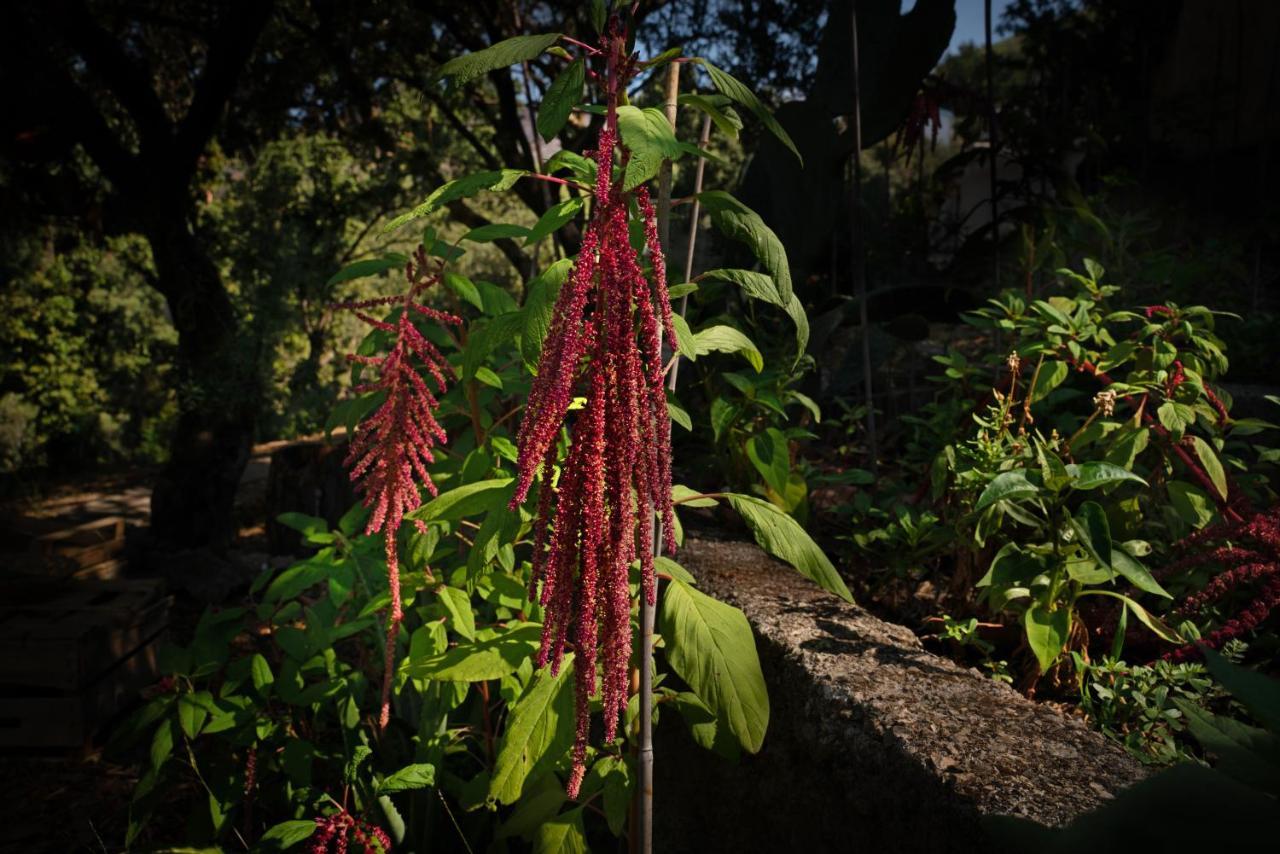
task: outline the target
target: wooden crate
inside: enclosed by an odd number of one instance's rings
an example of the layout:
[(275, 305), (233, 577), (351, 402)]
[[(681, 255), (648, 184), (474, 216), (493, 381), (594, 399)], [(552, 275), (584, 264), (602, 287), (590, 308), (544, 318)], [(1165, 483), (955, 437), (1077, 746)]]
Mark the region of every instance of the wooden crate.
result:
[(105, 517), (37, 537), (33, 543), (34, 559), (43, 572), (55, 575), (108, 580), (117, 577), (124, 562), (120, 559), (125, 547), (125, 523), (122, 517)]
[(41, 747), (76, 746), (85, 743), (97, 727), (157, 677), (157, 651), (166, 629), (172, 598), (163, 593), (163, 582), (152, 580), (74, 582), (41, 580), (23, 584), (9, 584), (0, 589), (0, 747)]

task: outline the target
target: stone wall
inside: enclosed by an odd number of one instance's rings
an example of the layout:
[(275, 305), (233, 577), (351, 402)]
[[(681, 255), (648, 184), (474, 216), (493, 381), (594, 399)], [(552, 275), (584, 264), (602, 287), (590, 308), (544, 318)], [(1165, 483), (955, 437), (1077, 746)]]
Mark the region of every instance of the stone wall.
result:
[(926, 651), (910, 630), (883, 621), (826, 593), (750, 544), (690, 539), (676, 558), (698, 578), (700, 589), (743, 609), (755, 630), (771, 702), (771, 717), (763, 751), (733, 763), (696, 747), (676, 714), (663, 715), (658, 731), (655, 782), (657, 850), (711, 852), (794, 851), (925, 852), (993, 850), (978, 821), (982, 815), (1014, 814), (1057, 826), (1104, 802), (1118, 789), (1144, 776), (1144, 767), (1079, 721), (1027, 700), (1011, 688)]

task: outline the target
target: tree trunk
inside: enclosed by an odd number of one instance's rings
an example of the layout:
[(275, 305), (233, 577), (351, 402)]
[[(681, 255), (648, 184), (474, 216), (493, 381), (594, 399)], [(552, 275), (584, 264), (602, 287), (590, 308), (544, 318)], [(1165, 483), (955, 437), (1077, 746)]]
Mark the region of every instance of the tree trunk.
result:
[[(159, 288), (165, 297), (179, 338), (178, 393), (180, 412), (170, 446), (170, 456), (152, 492), (151, 529), (159, 543), (186, 548), (208, 546), (218, 550), (230, 544), (235, 535), (234, 504), (238, 484), (252, 449), (259, 392), (252, 345), (238, 338), (235, 313), (216, 266), (188, 228), (185, 213), (150, 216), (144, 229), (152, 250)], [(171, 207), (159, 208), (172, 214)]]

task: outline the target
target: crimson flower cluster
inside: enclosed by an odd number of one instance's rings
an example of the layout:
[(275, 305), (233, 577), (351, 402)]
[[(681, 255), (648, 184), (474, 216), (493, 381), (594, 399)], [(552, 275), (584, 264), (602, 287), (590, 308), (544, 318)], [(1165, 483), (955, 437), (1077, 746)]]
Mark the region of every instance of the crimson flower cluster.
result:
[[(392, 850), (390, 838), (381, 828), (355, 818), (344, 809), (331, 815), (314, 819), (317, 827), (310, 839), (309, 854), (346, 854), (350, 850), (357, 854), (388, 854)], [(350, 848), (351, 843), (355, 843), (355, 849)]]
[[(612, 116), (599, 133), (595, 156), (598, 167), (593, 210), (576, 262), (558, 298), (519, 432), (518, 481), (511, 507), (521, 505), (541, 467), (531, 593), (547, 608), (538, 663), (557, 672), (569, 641), (574, 648), (577, 728), (568, 793), (575, 797), (583, 775), (589, 723), (589, 701), (596, 689), (598, 662), (601, 666), (605, 740), (613, 740), (628, 697), (631, 644), (629, 566), (639, 558), (644, 597), (654, 603), (653, 520), (659, 513), (668, 549), (674, 549), (671, 491), (670, 425), (663, 385), (661, 334), (674, 338), (663, 258), (652, 205), (644, 187), (627, 194), (611, 181), (616, 131)], [(643, 218), (651, 272), (647, 276), (629, 240), (628, 217), (632, 198)], [(555, 475), (558, 438), (576, 396), (586, 399), (571, 426), (571, 444), (557, 483)]]
[[(384, 395), (380, 406), (357, 430), (345, 461), (366, 507), (371, 510), (365, 535), (383, 532), (391, 600), (387, 626), (380, 726), (385, 727), (389, 719), (391, 682), (396, 641), (402, 616), (396, 536), (404, 515), (421, 505), (420, 486), (433, 496), (438, 492), (426, 468), (434, 461), (432, 448), (447, 441), (446, 433), (433, 414), (439, 405), (437, 397), (414, 363), (418, 363), (433, 382), (438, 393), (443, 393), (454, 373), (446, 358), (413, 324), (415, 314), (444, 325), (461, 325), (461, 318), (418, 302), (420, 295), (440, 278), (429, 271), (425, 250), (420, 246), (405, 267), (409, 286), (403, 295), (342, 303), (336, 307), (353, 311), (360, 319), (392, 338), (391, 348), (382, 356), (348, 354), (348, 360), (374, 371), (374, 379), (352, 389), (356, 394), (375, 393)], [(398, 316), (391, 320), (378, 319), (370, 310), (398, 307)]]
[[(1201, 639), (1200, 644), (1216, 649), (1229, 641), (1254, 631), (1280, 604), (1280, 505), (1238, 522), (1227, 523), (1202, 530), (1183, 540), (1179, 547), (1185, 550), (1193, 546), (1217, 543), (1222, 544), (1188, 553), (1165, 570), (1165, 574), (1212, 564), (1224, 567), (1202, 590), (1184, 600), (1176, 613), (1182, 617), (1189, 617), (1238, 590), (1251, 590), (1252, 594), (1247, 604), (1230, 619)], [(1186, 645), (1163, 655), (1165, 659), (1177, 662), (1195, 658), (1198, 654), (1197, 645)]]

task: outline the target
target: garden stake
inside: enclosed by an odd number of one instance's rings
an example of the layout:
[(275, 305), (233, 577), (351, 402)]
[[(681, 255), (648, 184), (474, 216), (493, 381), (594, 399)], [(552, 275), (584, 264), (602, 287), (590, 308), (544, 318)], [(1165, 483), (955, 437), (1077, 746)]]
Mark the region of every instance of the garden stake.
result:
[(870, 469), (875, 473), (878, 463), (878, 455), (873, 390), (864, 247), (862, 243), (861, 198), (861, 157), (862, 143), (857, 14), (857, 1), (853, 0), (851, 12), (852, 40), (852, 95), (853, 173), (850, 194), (851, 264), (856, 298), (859, 304), (859, 319), (862, 341), (861, 345), (863, 364), (864, 392), (867, 404), (866, 419)]

